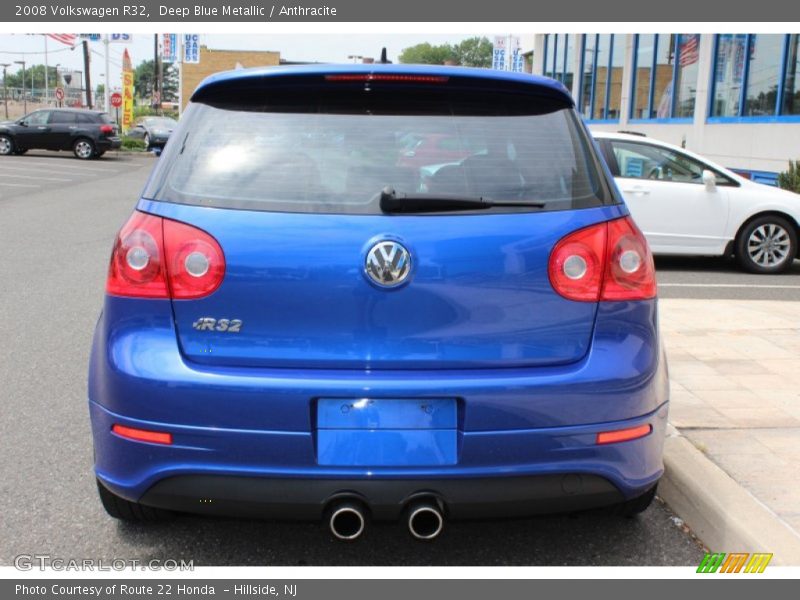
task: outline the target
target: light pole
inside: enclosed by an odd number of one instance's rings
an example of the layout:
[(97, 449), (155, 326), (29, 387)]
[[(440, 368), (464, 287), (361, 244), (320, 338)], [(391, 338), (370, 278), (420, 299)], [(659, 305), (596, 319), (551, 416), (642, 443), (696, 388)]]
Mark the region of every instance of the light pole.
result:
[(7, 121), (9, 117), (8, 112), (7, 94), (6, 79), (6, 68), (12, 65), (9, 63), (0, 63), (3, 69), (3, 95), (5, 111), (5, 117)]
[(22, 83), (23, 105), (24, 105), (23, 109), (23, 113), (27, 115), (27, 108), (26, 85), (25, 81), (26, 69), (26, 63), (25, 59), (20, 61), (13, 61), (18, 64), (22, 65)]
[[(60, 87), (61, 87), (61, 83), (59, 71), (60, 63), (55, 64), (55, 75), (56, 79), (55, 82), (55, 87), (56, 89)], [(60, 102), (57, 98), (56, 101), (56, 107), (62, 106), (61, 105), (61, 100)]]

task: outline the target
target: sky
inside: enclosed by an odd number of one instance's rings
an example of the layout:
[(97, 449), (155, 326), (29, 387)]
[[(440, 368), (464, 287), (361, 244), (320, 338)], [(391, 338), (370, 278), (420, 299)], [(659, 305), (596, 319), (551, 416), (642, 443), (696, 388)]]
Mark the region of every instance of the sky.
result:
[[(434, 44), (456, 43), (475, 34), (350, 34), (344, 35), (320, 34), (244, 34), (240, 35), (218, 34), (201, 34), (200, 43), (214, 49), (239, 50), (264, 50), (279, 51), (282, 58), (290, 61), (353, 62), (346, 57), (356, 55), (379, 58), (382, 47), (386, 46), (389, 59), (396, 62), (399, 54), (404, 48), (423, 42)], [(40, 34), (0, 34), (0, 63), (10, 63), (9, 72), (15, 72), (22, 68), (13, 61), (25, 60), (27, 64), (44, 64), (45, 37)], [(127, 47), (134, 65), (146, 60), (152, 60), (154, 52), (154, 35), (133, 34), (133, 41), (128, 44), (110, 44), (110, 54), (111, 88), (120, 86), (122, 54)], [(72, 69), (83, 71), (83, 57), (80, 45), (74, 49), (48, 38), (47, 44), (48, 64), (52, 67), (59, 64), (59, 71)], [(105, 81), (104, 45), (100, 42), (90, 42), (92, 88)], [(487, 32), (490, 38), (493, 32)]]

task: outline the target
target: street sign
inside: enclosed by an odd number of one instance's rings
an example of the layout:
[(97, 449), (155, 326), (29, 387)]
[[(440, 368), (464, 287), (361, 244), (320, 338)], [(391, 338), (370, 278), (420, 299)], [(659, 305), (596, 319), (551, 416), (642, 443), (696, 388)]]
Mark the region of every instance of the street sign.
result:
[(111, 94), (110, 100), (112, 107), (117, 108), (121, 107), (122, 105), (122, 101), (123, 99), (121, 94), (117, 92), (115, 92)]
[(55, 89), (55, 96), (56, 100), (61, 101), (63, 101), (65, 95), (64, 90), (62, 87), (58, 87), (56, 88)]

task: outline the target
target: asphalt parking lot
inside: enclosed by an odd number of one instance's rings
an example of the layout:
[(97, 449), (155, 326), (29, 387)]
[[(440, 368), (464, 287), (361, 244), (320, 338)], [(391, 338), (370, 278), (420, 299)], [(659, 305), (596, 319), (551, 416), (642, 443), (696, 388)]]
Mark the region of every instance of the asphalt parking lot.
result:
[[(108, 257), (114, 234), (130, 212), (154, 162), (152, 157), (110, 153), (97, 161), (79, 161), (64, 153), (30, 153), (25, 156), (3, 157), (0, 161), (0, 315), (0, 380), (4, 419), (0, 419), (0, 442), (5, 472), (0, 480), (0, 564), (11, 564), (15, 555), (39, 553), (64, 558), (183, 559), (209, 565), (697, 565), (704, 550), (661, 503), (636, 520), (597, 513), (509, 521), (452, 523), (444, 536), (432, 544), (414, 543), (398, 524), (376, 524), (363, 541), (353, 544), (334, 543), (319, 525), (184, 518), (151, 528), (116, 523), (105, 515), (97, 499), (91, 471), (92, 455), (86, 400), (86, 368), (93, 327), (101, 306)], [(800, 263), (796, 262), (789, 276), (757, 277), (740, 273), (731, 261), (661, 259), (657, 263), (663, 296), (748, 298), (757, 293), (773, 299), (797, 299), (800, 295)]]

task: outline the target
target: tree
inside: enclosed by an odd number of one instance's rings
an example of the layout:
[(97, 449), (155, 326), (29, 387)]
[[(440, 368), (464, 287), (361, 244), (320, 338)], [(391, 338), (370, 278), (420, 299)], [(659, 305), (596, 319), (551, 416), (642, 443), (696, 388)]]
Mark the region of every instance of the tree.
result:
[(434, 46), (427, 42), (406, 48), (400, 53), (399, 59), (400, 63), (424, 64), (442, 64), (451, 61), (458, 65), (465, 66), (489, 68), (492, 62), (492, 45), (488, 38), (475, 36), (464, 40), (456, 45), (446, 44)]
[(440, 65), (449, 60), (455, 60), (454, 48), (449, 44), (434, 46), (426, 42), (406, 48), (400, 53), (399, 60), (401, 63), (420, 64), (436, 64)]
[(796, 193), (800, 194), (800, 160), (792, 161), (790, 159), (788, 170), (778, 174), (777, 183), (779, 187)]
[[(134, 85), (135, 95), (140, 98), (151, 98), (153, 93), (154, 60), (150, 59), (141, 63), (135, 68), (134, 75)], [(178, 72), (173, 64), (163, 63), (163, 85), (162, 102), (173, 102), (178, 100)]]
[[(29, 90), (33, 88), (44, 90), (45, 84), (44, 79), (45, 65), (39, 64), (37, 65), (27, 65), (25, 69), (24, 78), (24, 82), (25, 88)], [(7, 87), (23, 87), (23, 71), (21, 67), (16, 73), (7, 73), (6, 80)], [(56, 68), (51, 66), (47, 69), (48, 75), (48, 87), (51, 89), (57, 87)]]
[(485, 37), (473, 37), (462, 41), (453, 48), (455, 55), (457, 64), (464, 66), (488, 68), (492, 65), (493, 46), (489, 39)]

